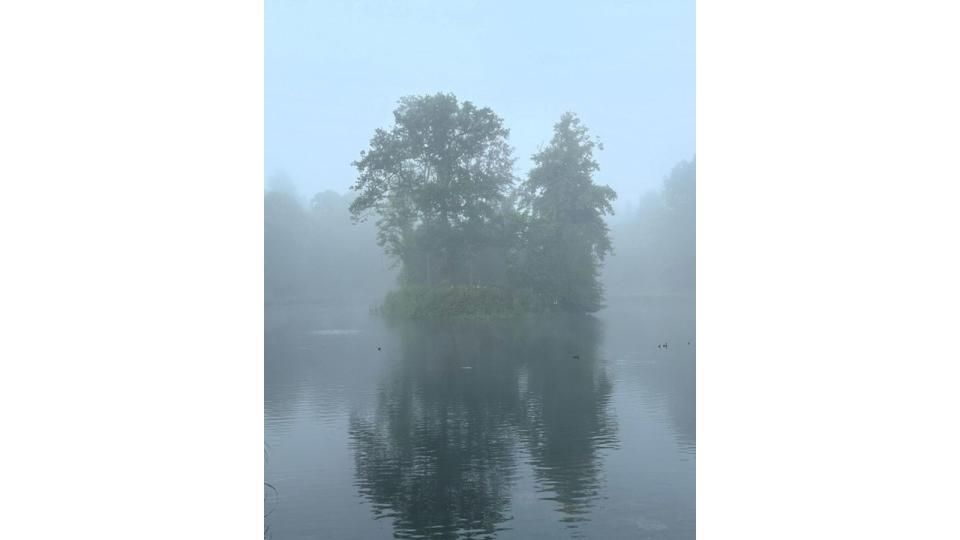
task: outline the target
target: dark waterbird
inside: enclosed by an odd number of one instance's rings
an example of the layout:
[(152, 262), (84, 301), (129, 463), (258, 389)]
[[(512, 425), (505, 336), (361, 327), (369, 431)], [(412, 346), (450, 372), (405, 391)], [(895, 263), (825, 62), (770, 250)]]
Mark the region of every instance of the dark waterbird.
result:
[(578, 360), (580, 359), (580, 356), (578, 355), (573, 355), (572, 358)]
[(377, 348), (378, 351), (381, 351), (381, 347), (379, 345)]

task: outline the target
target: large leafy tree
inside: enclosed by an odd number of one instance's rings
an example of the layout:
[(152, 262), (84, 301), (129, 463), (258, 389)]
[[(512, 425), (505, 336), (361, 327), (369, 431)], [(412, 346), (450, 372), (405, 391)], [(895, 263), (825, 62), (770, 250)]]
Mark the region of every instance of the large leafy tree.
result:
[(350, 209), (355, 218), (362, 219), (371, 214), (377, 215), (378, 239), (381, 246), (403, 266), (403, 275), (408, 282), (433, 284), (474, 282), (476, 278), (476, 261), (490, 243), (488, 224), (494, 219), (513, 182), (512, 150), (508, 143), (509, 130), (491, 109), (477, 107), (467, 100), (461, 104), (453, 94), (402, 97), (396, 110), (392, 129), (377, 129), (368, 148), (353, 165), (358, 169), (358, 178), (352, 187), (358, 194)]
[(604, 257), (611, 252), (611, 243), (604, 215), (613, 213), (612, 202), (617, 196), (612, 188), (595, 184), (592, 176), (600, 168), (593, 155), (595, 149), (602, 149), (576, 115), (566, 112), (554, 127), (554, 135), (548, 146), (533, 156), (534, 166), (522, 188), (522, 205), (529, 219), (521, 252), (520, 274), (525, 286), (539, 295), (542, 301), (570, 310), (592, 312), (602, 308), (603, 291), (598, 276)]

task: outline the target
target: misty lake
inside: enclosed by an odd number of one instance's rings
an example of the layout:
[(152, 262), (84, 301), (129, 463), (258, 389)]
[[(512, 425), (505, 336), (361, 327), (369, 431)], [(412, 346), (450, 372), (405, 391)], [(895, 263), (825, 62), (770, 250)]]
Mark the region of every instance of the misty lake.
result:
[(265, 507), (267, 535), (275, 539), (478, 538), (620, 538), (693, 539), (695, 534), (695, 303), (692, 297), (609, 299), (609, 307), (592, 317), (550, 317), (508, 322), (425, 321), (390, 323), (370, 314), (366, 305), (350, 308), (309, 305), (267, 305), (265, 313), (265, 443)]

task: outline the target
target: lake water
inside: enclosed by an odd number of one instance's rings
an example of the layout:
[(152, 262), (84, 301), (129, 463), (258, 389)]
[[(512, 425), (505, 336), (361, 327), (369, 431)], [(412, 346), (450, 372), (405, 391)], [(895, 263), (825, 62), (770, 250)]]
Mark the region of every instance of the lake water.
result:
[(304, 305), (266, 307), (265, 342), (265, 466), (267, 535), (274, 539), (483, 538), (525, 539), (598, 538), (692, 539), (695, 535), (695, 304), (692, 297), (612, 299), (609, 308), (592, 317), (557, 317), (519, 322), (426, 322), (390, 324), (368, 313), (366, 306), (351, 309)]

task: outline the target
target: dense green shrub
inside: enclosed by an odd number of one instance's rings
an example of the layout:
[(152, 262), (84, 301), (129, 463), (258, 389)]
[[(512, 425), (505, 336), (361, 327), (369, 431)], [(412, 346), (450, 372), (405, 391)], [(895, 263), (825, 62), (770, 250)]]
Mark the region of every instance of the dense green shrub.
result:
[(396, 318), (426, 319), (443, 318), (507, 318), (521, 316), (534, 311), (539, 311), (541, 304), (530, 295), (516, 292), (497, 287), (473, 285), (458, 285), (437, 287), (409, 286), (388, 293), (381, 310), (386, 316)]

